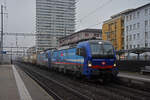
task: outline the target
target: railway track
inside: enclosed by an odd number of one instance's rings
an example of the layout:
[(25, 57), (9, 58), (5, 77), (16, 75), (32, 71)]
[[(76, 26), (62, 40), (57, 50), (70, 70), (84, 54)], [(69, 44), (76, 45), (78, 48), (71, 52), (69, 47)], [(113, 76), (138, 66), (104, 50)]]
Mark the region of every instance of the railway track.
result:
[(21, 67), (24, 72), (26, 73), (32, 78), (46, 90), (55, 100), (92, 100), (94, 99), (83, 94), (78, 91), (77, 91), (72, 88), (60, 83), (55, 80), (40, 73), (36, 72), (32, 70), (30, 70), (24, 67)]
[[(50, 73), (50, 72), (28, 65), (28, 67), (22, 64), (20, 65), (23, 69), (24, 71), (26, 70), (29, 76), (30, 75), (34, 80), (34, 78), (41, 82), (37, 82), (44, 85), (44, 86), (40, 85), (43, 87), (45, 86), (44, 90), (45, 89), (46, 91), (46, 88), (49, 93), (50, 89), (54, 94), (56, 94), (57, 99), (55, 100), (81, 100), (79, 99), (86, 100), (124, 100), (149, 100), (150, 98), (150, 93), (148, 92), (123, 86), (123, 85), (116, 84), (112, 83), (112, 84), (103, 85), (97, 82), (89, 82), (77, 79), (72, 79), (72, 77), (67, 77), (63, 75), (63, 76), (57, 73), (53, 72)], [(30, 73), (35, 73), (38, 75), (34, 75)], [(57, 86), (61, 86), (60, 87), (56, 87), (56, 85), (57, 83)], [(63, 91), (57, 91), (59, 90), (65, 90)], [(64, 95), (60, 94), (63, 92)], [(53, 88), (50, 87), (55, 87), (55, 89)], [(37, 77), (39, 78), (41, 79), (37, 79)], [(51, 91), (49, 94), (51, 95)], [(23, 65), (25, 67), (22, 67)], [(44, 81), (41, 81), (42, 80)]]

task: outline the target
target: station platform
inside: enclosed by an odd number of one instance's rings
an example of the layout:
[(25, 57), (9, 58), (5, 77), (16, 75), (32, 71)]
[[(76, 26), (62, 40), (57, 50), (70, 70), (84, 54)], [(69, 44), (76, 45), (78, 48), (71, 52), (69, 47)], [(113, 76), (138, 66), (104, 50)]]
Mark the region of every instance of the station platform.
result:
[(47, 92), (43, 89), (33, 80), (25, 73), (16, 66), (12, 65), (0, 65), (0, 100), (54, 100), (51, 96), (47, 94)]
[(150, 75), (143, 75), (139, 73), (135, 72), (134, 72), (120, 71), (118, 77), (121, 79), (126, 79), (131, 81), (131, 80), (139, 82), (150, 83)]

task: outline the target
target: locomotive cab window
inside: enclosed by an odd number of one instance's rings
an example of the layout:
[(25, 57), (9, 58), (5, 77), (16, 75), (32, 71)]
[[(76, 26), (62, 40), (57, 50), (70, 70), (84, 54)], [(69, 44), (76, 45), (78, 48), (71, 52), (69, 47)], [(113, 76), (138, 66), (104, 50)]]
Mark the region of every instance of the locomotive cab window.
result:
[(86, 57), (86, 50), (83, 46), (82, 48), (77, 48), (76, 52), (76, 56), (77, 55), (81, 56)]
[(91, 43), (90, 45), (91, 49), (91, 53), (93, 57), (107, 57), (105, 58), (109, 57), (113, 57), (114, 55), (114, 50), (112, 44), (106, 43)]

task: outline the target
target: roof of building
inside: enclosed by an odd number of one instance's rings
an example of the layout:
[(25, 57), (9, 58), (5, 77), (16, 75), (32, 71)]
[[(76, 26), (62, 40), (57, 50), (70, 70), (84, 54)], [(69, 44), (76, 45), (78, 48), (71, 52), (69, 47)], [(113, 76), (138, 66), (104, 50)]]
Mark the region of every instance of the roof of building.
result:
[(132, 7), (132, 9), (128, 9), (121, 12), (110, 17), (113, 18), (119, 16), (123, 14), (129, 13), (137, 10), (143, 8), (147, 6), (150, 6), (150, 3), (144, 5), (133, 9)]
[(150, 3), (146, 4), (142, 6), (138, 7), (127, 12), (125, 13), (129, 13), (137, 10), (143, 8), (147, 6), (150, 6)]
[(120, 12), (116, 14), (111, 16), (111, 18), (114, 18), (122, 15), (135, 9), (127, 9), (125, 10)]
[(131, 9), (127, 9), (116, 14), (111, 16), (111, 18), (103, 22), (106, 23), (110, 21), (112, 21), (112, 19), (116, 18), (122, 15), (132, 12), (145, 7), (150, 5), (150, 3), (149, 3), (147, 4), (146, 4), (142, 6), (138, 7), (134, 9), (133, 8)]
[(95, 33), (102, 33), (102, 30), (100, 29), (83, 29), (85, 30), (81, 30), (70, 35), (59, 38), (62, 39), (73, 35), (84, 32)]
[(83, 29), (85, 30), (81, 30), (73, 34), (84, 32), (88, 32), (97, 33), (101, 33), (103, 31), (100, 29)]
[(128, 50), (120, 50), (115, 53), (119, 55), (120, 55), (124, 53), (130, 53), (141, 54), (145, 52), (150, 52), (150, 48), (146, 48), (145, 47), (141, 48), (137, 48)]
[(107, 20), (102, 23), (110, 23), (108, 22), (113, 21), (119, 18), (126, 13), (133, 10), (134, 9), (128, 9), (126, 10), (125, 10), (116, 14), (111, 16), (110, 19)]
[(107, 20), (106, 20), (103, 22), (104, 24), (112, 22), (121, 17), (121, 16), (117, 17), (111, 18)]

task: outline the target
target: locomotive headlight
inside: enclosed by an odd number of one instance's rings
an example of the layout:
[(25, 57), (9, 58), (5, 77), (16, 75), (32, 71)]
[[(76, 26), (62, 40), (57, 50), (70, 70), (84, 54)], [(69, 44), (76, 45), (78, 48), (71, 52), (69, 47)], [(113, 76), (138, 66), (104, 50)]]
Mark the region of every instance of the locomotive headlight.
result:
[(114, 67), (116, 67), (116, 64), (114, 64)]
[(105, 62), (100, 63), (103, 65), (104, 65), (107, 63)]
[(92, 62), (90, 61), (88, 61), (88, 67), (92, 67)]

